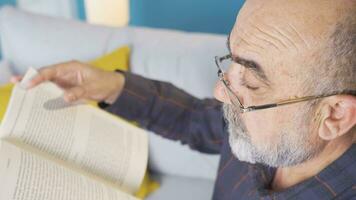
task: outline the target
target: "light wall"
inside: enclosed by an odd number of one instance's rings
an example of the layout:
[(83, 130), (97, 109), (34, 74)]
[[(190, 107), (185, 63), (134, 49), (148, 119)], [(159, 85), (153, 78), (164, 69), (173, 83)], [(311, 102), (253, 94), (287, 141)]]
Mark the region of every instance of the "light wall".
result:
[(105, 25), (112, 26), (124, 26), (128, 24), (129, 18), (129, 0), (85, 0), (86, 18), (89, 23)]
[(77, 9), (76, 2), (75, 2), (71, 0), (17, 0), (17, 6), (21, 9), (28, 11), (45, 15), (70, 19), (77, 18)]

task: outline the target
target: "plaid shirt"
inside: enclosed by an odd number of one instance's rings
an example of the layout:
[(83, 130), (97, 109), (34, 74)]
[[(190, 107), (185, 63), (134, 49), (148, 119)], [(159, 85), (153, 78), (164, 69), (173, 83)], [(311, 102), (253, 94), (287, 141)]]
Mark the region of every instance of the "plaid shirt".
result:
[(320, 199), (324, 200), (331, 199), (356, 199), (356, 145), (352, 145), (350, 149), (339, 158), (318, 174), (292, 187), (280, 192), (275, 192), (270, 189), (271, 182), (274, 176), (275, 169), (260, 165), (254, 165), (239, 161), (232, 154), (228, 141), (228, 134), (226, 130), (220, 103), (212, 99), (207, 99), (201, 100), (194, 97), (168, 83), (150, 80), (144, 78), (130, 73), (125, 73), (126, 81), (122, 94), (114, 104), (106, 107), (107, 111), (123, 117), (129, 120), (133, 120), (139, 122), (141, 126), (169, 139), (178, 140), (194, 149), (205, 153), (220, 154), (221, 158), (213, 196), (213, 200), (248, 199), (303, 199), (307, 200)]

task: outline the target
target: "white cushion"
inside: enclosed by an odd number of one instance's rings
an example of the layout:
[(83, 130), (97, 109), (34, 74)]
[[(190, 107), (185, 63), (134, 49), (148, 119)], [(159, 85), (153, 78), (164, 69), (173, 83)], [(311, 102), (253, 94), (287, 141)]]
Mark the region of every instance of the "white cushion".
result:
[[(51, 18), (25, 12), (9, 7), (4, 7), (0, 12), (0, 31), (3, 56), (12, 63), (16, 72), (24, 73), (29, 66), (37, 68), (44, 66), (74, 59), (88, 61), (106, 53), (120, 46), (129, 44), (132, 48), (131, 67), (133, 72), (151, 78), (168, 81), (198, 97), (211, 97), (213, 88), (217, 77), (217, 71), (213, 59), (215, 55), (223, 55), (227, 53), (225, 45), (226, 36), (207, 34), (188, 33), (178, 31), (132, 27), (118, 28), (113, 28), (91, 25), (75, 21)], [(182, 145), (178, 142), (173, 142), (152, 136), (150, 142), (150, 164), (154, 170), (160, 173), (214, 179), (216, 174), (219, 157), (199, 153), (188, 150), (188, 147)]]
[[(1, 41), (3, 57), (11, 61), (16, 72), (20, 73), (24, 73), (29, 66), (36, 68), (56, 63), (75, 59), (82, 60), (88, 60), (104, 54), (112, 33), (115, 29), (106, 27), (90, 25), (76, 21), (52, 18), (26, 12), (10, 7), (3, 7), (1, 10), (0, 19)], [(122, 45), (126, 43), (125, 36), (128, 34), (122, 34)], [(127, 29), (120, 29), (120, 32), (114, 32), (117, 34), (124, 33)]]
[(196, 151), (191, 151), (188, 146), (184, 146), (177, 142), (165, 139), (155, 134), (150, 134), (149, 141), (150, 146), (149, 151), (149, 165), (151, 170), (155, 172), (166, 174), (176, 175), (189, 177), (202, 178), (211, 180), (215, 180), (217, 172), (218, 165), (219, 155), (213, 155), (203, 154)]
[(134, 72), (151, 78), (170, 82), (177, 86), (198, 97), (212, 97), (213, 93), (213, 88), (217, 80), (217, 69), (214, 60), (215, 55), (221, 56), (227, 54), (226, 43), (226, 36), (210, 34), (190, 33), (170, 30), (154, 29), (146, 29), (142, 28), (131, 36), (134, 48), (131, 63)]
[(10, 63), (8, 61), (4, 60), (3, 60), (1, 61), (0, 62), (0, 85), (3, 84), (5, 84), (9, 82), (11, 77), (13, 74), (12, 70), (11, 69)]

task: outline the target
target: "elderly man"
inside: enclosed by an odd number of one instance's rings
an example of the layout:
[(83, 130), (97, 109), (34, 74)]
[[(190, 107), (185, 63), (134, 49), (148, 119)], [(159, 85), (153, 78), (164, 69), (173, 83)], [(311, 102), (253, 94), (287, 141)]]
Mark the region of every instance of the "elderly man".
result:
[(63, 63), (43, 69), (37, 77), (32, 80), (30, 88), (46, 80), (54, 81), (66, 90), (65, 98), (68, 102), (84, 98), (101, 101), (104, 108), (113, 113), (138, 122), (144, 127), (170, 139), (179, 140), (197, 150), (209, 153), (222, 154), (213, 199), (356, 199), (356, 68), (356, 0), (247, 0), (237, 19), (236, 24), (228, 38), (229, 55), (215, 58), (220, 80), (216, 86), (215, 95), (223, 104), (211, 99), (199, 100), (167, 83), (149, 80), (133, 74), (121, 72), (113, 73), (100, 71), (80, 62)]

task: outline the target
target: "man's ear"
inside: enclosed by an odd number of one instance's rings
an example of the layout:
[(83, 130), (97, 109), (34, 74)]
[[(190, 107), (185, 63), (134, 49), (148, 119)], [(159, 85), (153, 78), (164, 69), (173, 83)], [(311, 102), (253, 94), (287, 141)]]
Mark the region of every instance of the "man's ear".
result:
[(349, 131), (355, 126), (356, 122), (356, 97), (349, 95), (339, 95), (335, 96), (329, 97), (322, 103), (320, 110), (321, 119), (320, 126), (318, 130), (319, 137), (325, 140), (332, 140), (345, 134)]

